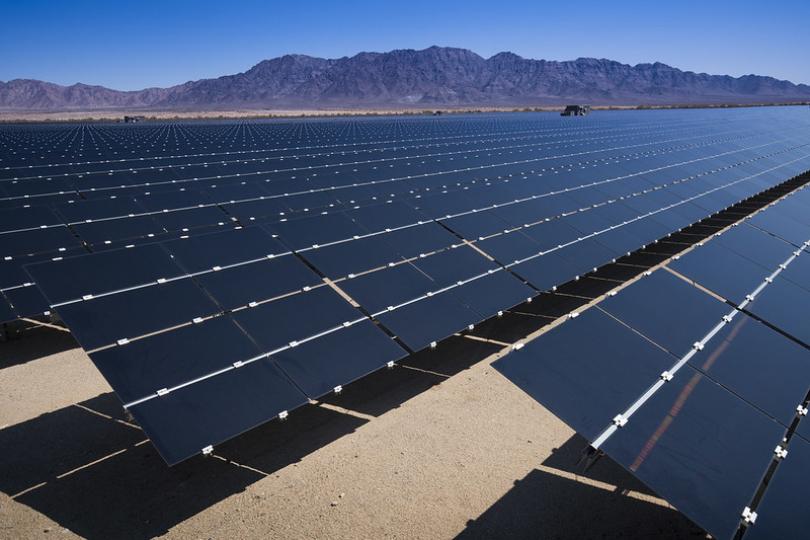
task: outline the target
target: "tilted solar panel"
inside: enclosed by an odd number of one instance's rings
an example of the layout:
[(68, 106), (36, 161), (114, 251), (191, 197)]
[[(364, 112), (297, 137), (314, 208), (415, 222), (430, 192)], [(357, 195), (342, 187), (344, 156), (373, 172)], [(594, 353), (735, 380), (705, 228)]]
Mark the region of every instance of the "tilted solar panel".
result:
[(740, 531), (755, 537), (794, 537), (806, 521), (806, 504), (788, 500), (797, 478), (806, 468), (809, 424), (804, 418), (810, 392), (810, 342), (805, 334), (810, 236), (782, 238), (784, 220), (770, 216), (806, 215), (810, 208), (810, 190), (802, 189), (725, 231), (605, 299), (492, 364), (500, 372), (588, 439), (591, 445), (614, 459), (715, 537), (728, 539)]
[[(352, 136), (323, 121), (322, 134), (303, 139), (284, 122), (260, 124), (259, 137), (238, 148), (216, 144), (221, 132), (212, 127), (183, 127), (198, 137), (194, 149), (173, 141), (165, 150), (120, 142), (113, 128), (110, 149), (88, 159), (66, 143), (34, 165), (19, 158), (0, 174), (0, 238), (9, 239), (0, 271), (0, 317), (28, 317), (54, 310), (72, 331), (169, 463), (174, 463), (333, 390), (657, 240), (810, 168), (809, 127), (779, 110), (606, 114), (605, 120), (575, 126), (544, 115), (445, 118), (426, 126), (416, 119), (392, 130), (390, 120), (362, 120)], [(745, 231), (769, 248), (770, 244), (751, 223)], [(661, 367), (651, 360), (639, 373), (657, 376)], [(228, 403), (244, 380), (245, 394)], [(620, 326), (615, 335), (637, 340)], [(731, 251), (751, 238), (721, 247)]]

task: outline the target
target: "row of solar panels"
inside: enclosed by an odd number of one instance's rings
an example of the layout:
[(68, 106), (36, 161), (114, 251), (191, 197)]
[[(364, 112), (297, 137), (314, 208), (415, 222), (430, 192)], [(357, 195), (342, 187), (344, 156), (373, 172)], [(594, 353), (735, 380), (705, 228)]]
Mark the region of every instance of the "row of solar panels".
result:
[[(804, 483), (810, 475), (810, 421), (806, 420), (810, 375), (810, 189), (800, 190), (699, 246), (513, 352), (493, 364), (503, 374), (715, 537), (731, 538), (742, 524), (751, 538), (803, 538), (810, 504), (804, 494)], [(754, 494), (767, 486), (760, 501)], [(768, 469), (778, 462), (772, 478)]]
[[(552, 136), (597, 128), (615, 129), (617, 125), (638, 125), (687, 123), (699, 115), (693, 114), (688, 118), (667, 112), (649, 113), (639, 115), (631, 113), (618, 116), (608, 113), (602, 118), (582, 119), (574, 124), (562, 122), (550, 114), (485, 115), (445, 118), (430, 122), (423, 119), (360, 118), (339, 120), (255, 121), (238, 124), (190, 123), (131, 125), (89, 124), (77, 126), (47, 125), (5, 126), (0, 135), (0, 178), (21, 176), (13, 170), (29, 169), (34, 173), (38, 169), (57, 171), (63, 166), (89, 166), (130, 162), (191, 162), (200, 157), (222, 155), (247, 155), (279, 150), (287, 152), (313, 149), (378, 147), (423, 141), (478, 138), (486, 134), (508, 135), (512, 134), (544, 132)], [(768, 115), (771, 120), (788, 121), (789, 114), (782, 117)], [(723, 115), (722, 123), (731, 124), (728, 115)], [(734, 120), (751, 122), (751, 118), (738, 118)], [(89, 169), (79, 167), (73, 170), (83, 172)]]
[[(525, 152), (541, 156), (559, 152), (574, 145), (583, 150), (605, 145), (622, 146), (641, 141), (651, 135), (660, 136), (665, 134), (672, 138), (691, 138), (702, 134), (702, 122), (693, 121), (688, 123), (672, 123), (664, 128), (647, 123), (616, 126), (555, 130), (541, 129), (474, 134), (460, 138), (437, 137), (412, 141), (380, 141), (370, 144), (366, 143), (289, 148), (276, 148), (174, 157), (152, 157), (114, 162), (104, 160), (81, 163), (52, 163), (35, 167), (0, 169), (0, 184), (6, 197), (54, 192), (58, 189), (66, 191), (90, 191), (106, 188), (120, 188), (144, 183), (147, 174), (151, 183), (159, 184), (197, 178), (216, 178), (263, 173), (287, 175), (312, 173), (328, 167), (370, 165), (379, 167), (398, 160), (417, 169), (434, 161), (464, 159), (474, 164), (482, 162), (482, 156), (507, 156)], [(724, 126), (709, 130), (709, 134), (725, 132), (740, 132)]]
[(341, 213), (320, 215), (307, 222), (287, 222), (276, 238), (263, 225), (27, 266), (29, 273), (169, 463), (174, 463), (307, 402), (510, 307), (781, 182), (810, 165), (810, 152), (783, 148), (790, 158), (772, 156), (740, 165), (658, 185), (640, 178), (647, 191), (627, 193), (621, 182), (611, 182), (590, 188), (603, 201), (574, 199), (569, 191), (504, 207), (490, 207), (445, 220), (440, 216), (466, 201), (468, 190), (444, 194), (432, 220), (420, 221), (416, 209), (401, 203), (388, 204), (375, 214), (387, 228), (368, 226), (361, 232), (357, 224), (371, 224), (369, 215), (356, 221)]
[[(189, 190), (0, 210), (0, 237), (3, 241), (0, 265), (0, 320), (33, 316), (49, 309), (21, 267), (25, 264), (92, 251), (100, 251), (203, 233), (242, 224), (264, 223), (292, 249), (361, 236), (437, 218), (454, 219), (462, 233), (475, 238), (663, 186), (670, 186), (671, 195), (645, 193), (629, 204), (645, 211), (667, 202), (683, 200), (709, 185), (725, 185), (731, 179), (758, 173), (761, 187), (774, 179), (783, 179), (801, 171), (804, 146), (789, 141), (777, 143), (762, 135), (738, 141), (710, 139), (675, 145), (650, 143), (646, 152), (630, 156), (612, 151), (597, 152), (598, 157), (584, 162), (582, 156), (554, 158), (556, 169), (540, 168), (537, 163), (503, 166), (484, 171), (488, 176), (476, 176), (469, 172), (446, 172), (389, 182), (309, 193), (272, 197), (256, 192), (257, 184), (220, 185), (208, 191)], [(684, 210), (694, 205), (684, 205), (678, 212), (703, 217), (702, 211)], [(381, 205), (381, 201), (405, 201), (395, 206)]]
[(358, 199), (369, 190), (357, 190), (367, 184), (384, 186), (395, 183), (409, 183), (426, 175), (445, 174), (450, 178), (439, 178), (440, 183), (453, 182), (453, 176), (469, 178), (472, 171), (491, 169), (495, 166), (525, 166), (532, 163), (549, 170), (597, 158), (645, 152), (654, 144), (674, 146), (702, 139), (746, 140), (757, 135), (764, 143), (782, 139), (777, 131), (763, 130), (742, 133), (726, 128), (703, 129), (693, 127), (685, 128), (652, 129), (639, 133), (634, 131), (591, 138), (581, 132), (563, 141), (549, 141), (543, 136), (527, 142), (492, 139), (452, 151), (431, 152), (430, 149), (399, 147), (387, 156), (365, 156), (361, 159), (331, 152), (321, 161), (317, 155), (296, 156), (286, 160), (282, 157), (262, 159), (255, 162), (235, 161), (225, 165), (204, 166), (154, 166), (87, 173), (67, 173), (63, 176), (40, 175), (28, 177), (0, 180), (0, 205), (7, 207), (23, 205), (30, 202), (55, 204), (74, 201), (80, 198), (93, 199), (176, 190), (182, 187), (189, 189), (250, 184), (253, 188), (252, 198), (316, 192), (340, 188), (350, 189)]

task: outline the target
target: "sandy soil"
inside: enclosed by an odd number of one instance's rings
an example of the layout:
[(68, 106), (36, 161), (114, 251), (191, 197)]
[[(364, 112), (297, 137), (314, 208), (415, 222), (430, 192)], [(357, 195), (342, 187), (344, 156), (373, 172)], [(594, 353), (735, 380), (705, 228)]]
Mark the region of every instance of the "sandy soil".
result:
[(510, 314), (480, 326), (473, 337), (452, 337), (434, 350), (413, 356), (394, 369), (382, 371), (346, 387), (343, 394), (293, 412), (287, 421), (270, 423), (215, 449), (215, 457), (193, 459), (171, 469), (165, 466), (137, 426), (128, 423), (115, 396), (69, 335), (52, 329), (34, 329), (0, 347), (0, 538), (198, 538), (202, 539), (253, 538), (361, 539), (402, 538), (702, 538), (704, 533), (605, 457), (584, 473), (576, 463), (586, 443), (551, 414), (494, 371), (489, 364), (503, 351), (503, 344), (535, 330), (560, 313)]
[[(446, 114), (532, 111), (537, 112), (561, 111), (563, 106), (532, 106), (530, 107), (432, 107), (406, 109), (398, 108), (360, 109), (321, 109), (299, 110), (268, 109), (208, 110), (179, 110), (175, 111), (157, 110), (129, 110), (59, 111), (29, 112), (13, 110), (0, 110), (0, 122), (62, 122), (122, 120), (124, 116), (144, 116), (149, 120), (235, 119), (266, 118), (332, 117), (343, 116), (383, 116), (430, 115), (437, 111)], [(738, 104), (716, 103), (703, 104), (673, 105), (593, 105), (592, 110), (617, 110), (695, 108), (721, 108), (806, 105), (808, 103), (742, 103)]]
[[(520, 110), (513, 107), (453, 108), (432, 109), (428, 107), (424, 109), (324, 109), (298, 110), (270, 109), (242, 109), (238, 110), (182, 111), (141, 110), (131, 111), (124, 110), (86, 111), (25, 112), (19, 111), (0, 111), (0, 122), (11, 122), (16, 121), (31, 122), (58, 121), (122, 120), (124, 116), (144, 116), (150, 120), (193, 119), (276, 118), (321, 117), (352, 116), (429, 115), (438, 110), (445, 114), (477, 112), (512, 112)], [(562, 107), (538, 107), (530, 110), (543, 111), (559, 111)]]

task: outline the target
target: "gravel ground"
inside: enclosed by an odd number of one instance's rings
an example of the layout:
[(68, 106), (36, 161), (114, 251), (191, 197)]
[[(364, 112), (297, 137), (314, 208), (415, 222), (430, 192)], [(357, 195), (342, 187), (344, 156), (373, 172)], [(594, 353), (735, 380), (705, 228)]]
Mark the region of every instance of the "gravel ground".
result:
[[(274, 421), (215, 449), (214, 457), (195, 458), (171, 469), (165, 466), (137, 426), (128, 423), (114, 394), (69, 335), (52, 329), (34, 329), (0, 347), (0, 538), (147, 538), (154, 537), (208, 539), (253, 538), (373, 539), (390, 538), (704, 538), (704, 533), (606, 457), (584, 472), (576, 464), (586, 441), (490, 368), (502, 346), (466, 337), (452, 337), (433, 351), (417, 354), (392, 370), (384, 370), (346, 387), (343, 394), (292, 412), (287, 422)], [(507, 316), (485, 330), (488, 337), (511, 333), (516, 327), (536, 325), (536, 318)]]

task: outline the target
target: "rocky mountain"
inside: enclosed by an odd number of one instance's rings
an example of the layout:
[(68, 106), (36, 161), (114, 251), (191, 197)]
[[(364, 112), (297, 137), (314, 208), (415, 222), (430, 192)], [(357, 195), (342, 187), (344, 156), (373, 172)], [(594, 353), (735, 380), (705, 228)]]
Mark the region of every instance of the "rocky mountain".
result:
[(144, 109), (163, 110), (254, 108), (334, 108), (474, 106), (519, 106), (560, 104), (577, 100), (595, 104), (667, 104), (785, 102), (810, 100), (810, 86), (758, 75), (735, 77), (682, 71), (661, 63), (629, 65), (605, 59), (581, 58), (571, 61), (551, 61), (527, 59), (506, 51), (486, 59), (466, 49), (433, 47), (424, 50), (397, 50), (385, 53), (363, 53), (338, 59), (325, 59), (299, 55), (289, 55), (261, 62), (244, 73), (189, 82), (169, 88), (150, 88), (138, 91), (119, 91), (82, 84), (63, 86), (35, 80), (15, 80), (0, 83), (0, 109), (45, 111), (50, 110)]

